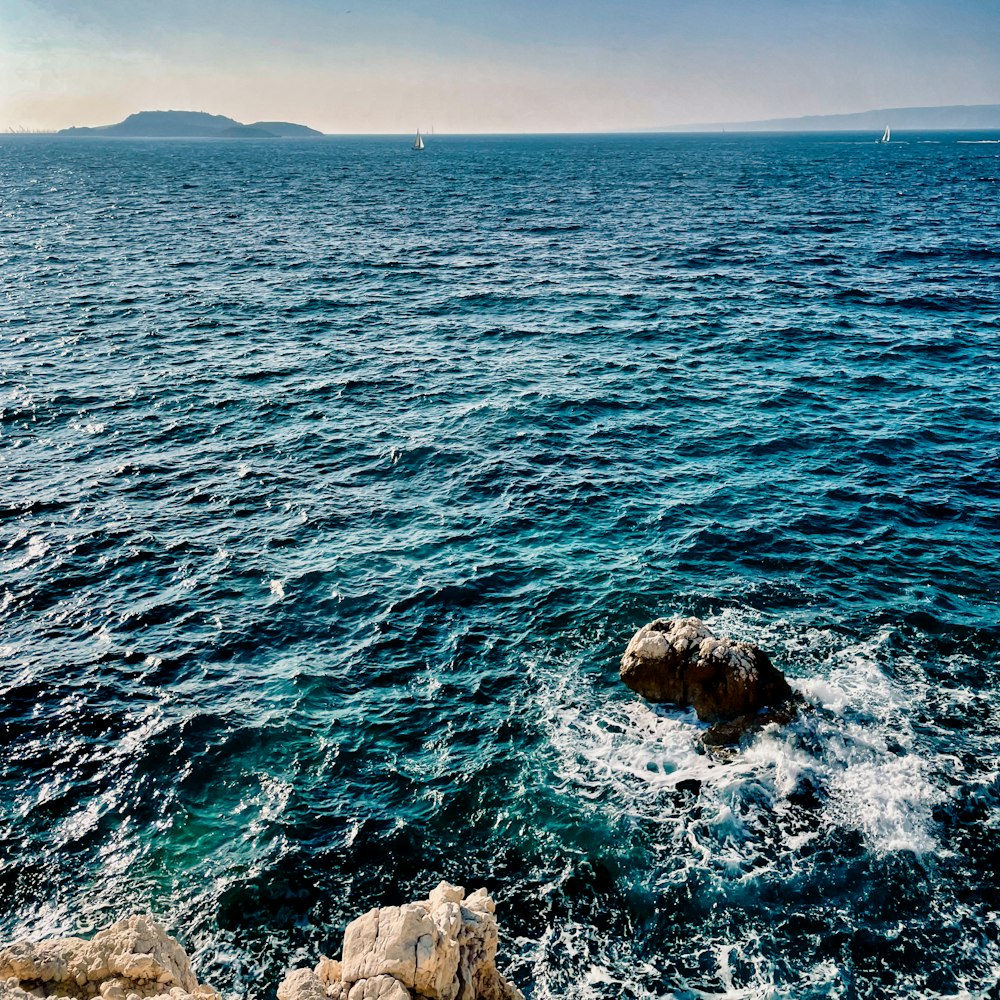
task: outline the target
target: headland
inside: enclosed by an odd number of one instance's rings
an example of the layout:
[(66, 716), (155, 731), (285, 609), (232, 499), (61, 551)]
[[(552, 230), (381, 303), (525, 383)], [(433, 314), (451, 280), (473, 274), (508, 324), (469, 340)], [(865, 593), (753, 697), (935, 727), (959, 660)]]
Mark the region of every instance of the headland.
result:
[(77, 136), (97, 136), (147, 138), (298, 138), (321, 136), (323, 133), (304, 125), (280, 121), (261, 121), (245, 124), (223, 115), (215, 115), (204, 112), (167, 110), (163, 111), (143, 111), (130, 115), (122, 121), (111, 125), (92, 127), (72, 127), (59, 130), (58, 135)]

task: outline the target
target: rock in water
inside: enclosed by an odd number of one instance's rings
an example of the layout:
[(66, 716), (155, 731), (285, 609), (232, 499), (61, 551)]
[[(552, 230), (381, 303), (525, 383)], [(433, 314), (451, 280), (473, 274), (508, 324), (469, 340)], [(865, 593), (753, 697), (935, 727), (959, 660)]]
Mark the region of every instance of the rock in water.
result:
[(82, 1000), (98, 996), (111, 1000), (167, 996), (174, 1000), (219, 1000), (219, 994), (211, 987), (198, 984), (187, 956), (177, 941), (149, 917), (134, 915), (116, 923), (87, 940), (75, 937), (48, 940), (37, 943), (19, 941), (0, 949), (0, 1000), (32, 1000), (39, 996), (73, 997)]
[(290, 972), (278, 989), (278, 1000), (466, 1000), (523, 1000), (523, 995), (499, 973), (494, 962), (499, 938), (493, 901), (483, 888), (465, 898), (464, 889), (441, 882), (425, 901), (371, 910), (346, 926), (341, 962), (322, 957), (314, 970), (301, 969)]
[[(620, 676), (627, 686), (651, 701), (694, 707), (700, 721), (718, 723), (706, 736), (706, 743), (735, 743), (747, 729), (768, 721), (788, 721), (794, 713), (794, 695), (783, 675), (763, 651), (753, 644), (713, 636), (706, 624), (697, 618), (659, 619), (640, 629), (631, 640), (621, 660)], [(778, 710), (758, 719), (757, 715), (765, 706)]]

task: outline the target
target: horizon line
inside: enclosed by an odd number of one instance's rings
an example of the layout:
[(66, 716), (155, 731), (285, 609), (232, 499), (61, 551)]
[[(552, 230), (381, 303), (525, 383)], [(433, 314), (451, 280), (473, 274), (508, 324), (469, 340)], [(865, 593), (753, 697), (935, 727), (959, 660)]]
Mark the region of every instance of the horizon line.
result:
[[(871, 127), (795, 129), (783, 128), (741, 127), (727, 125), (717, 127), (689, 125), (619, 129), (589, 129), (522, 131), (504, 131), (420, 132), (424, 139), (469, 137), (560, 136), (694, 135), (746, 135), (869, 134)], [(242, 137), (238, 136), (155, 136), (100, 134), (62, 134), (68, 129), (31, 129), (12, 126), (0, 132), (0, 136), (15, 136), (19, 137), (46, 136), (73, 139), (237, 141), (241, 142), (304, 141), (332, 138), (411, 138), (416, 130), (396, 132), (322, 132), (318, 135)], [(984, 127), (930, 127), (918, 128), (901, 126), (893, 128), (895, 133), (939, 133), (1000, 132), (1000, 126)], [(753, 122), (741, 124), (753, 126)]]

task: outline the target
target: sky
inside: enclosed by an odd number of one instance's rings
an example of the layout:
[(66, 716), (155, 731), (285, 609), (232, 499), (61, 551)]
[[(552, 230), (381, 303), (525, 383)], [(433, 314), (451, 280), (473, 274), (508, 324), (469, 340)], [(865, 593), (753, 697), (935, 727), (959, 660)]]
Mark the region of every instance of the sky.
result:
[(614, 131), (911, 106), (1000, 103), (1000, 0), (503, 0), (69, 0), (0, 0), (0, 130), (110, 124), (138, 110), (203, 110), (243, 120), (292, 120), (332, 133), (409, 133), (419, 128), (440, 133)]

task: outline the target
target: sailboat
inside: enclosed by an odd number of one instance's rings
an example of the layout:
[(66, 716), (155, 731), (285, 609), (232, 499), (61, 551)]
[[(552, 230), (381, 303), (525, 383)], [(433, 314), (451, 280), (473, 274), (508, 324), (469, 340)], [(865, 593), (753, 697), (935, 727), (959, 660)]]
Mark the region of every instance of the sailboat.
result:
[(881, 138), (876, 142), (881, 143), (888, 143), (890, 140), (890, 127), (887, 125)]
[(424, 143), (418, 128), (416, 135), (412, 148), (414, 150), (424, 150)]

